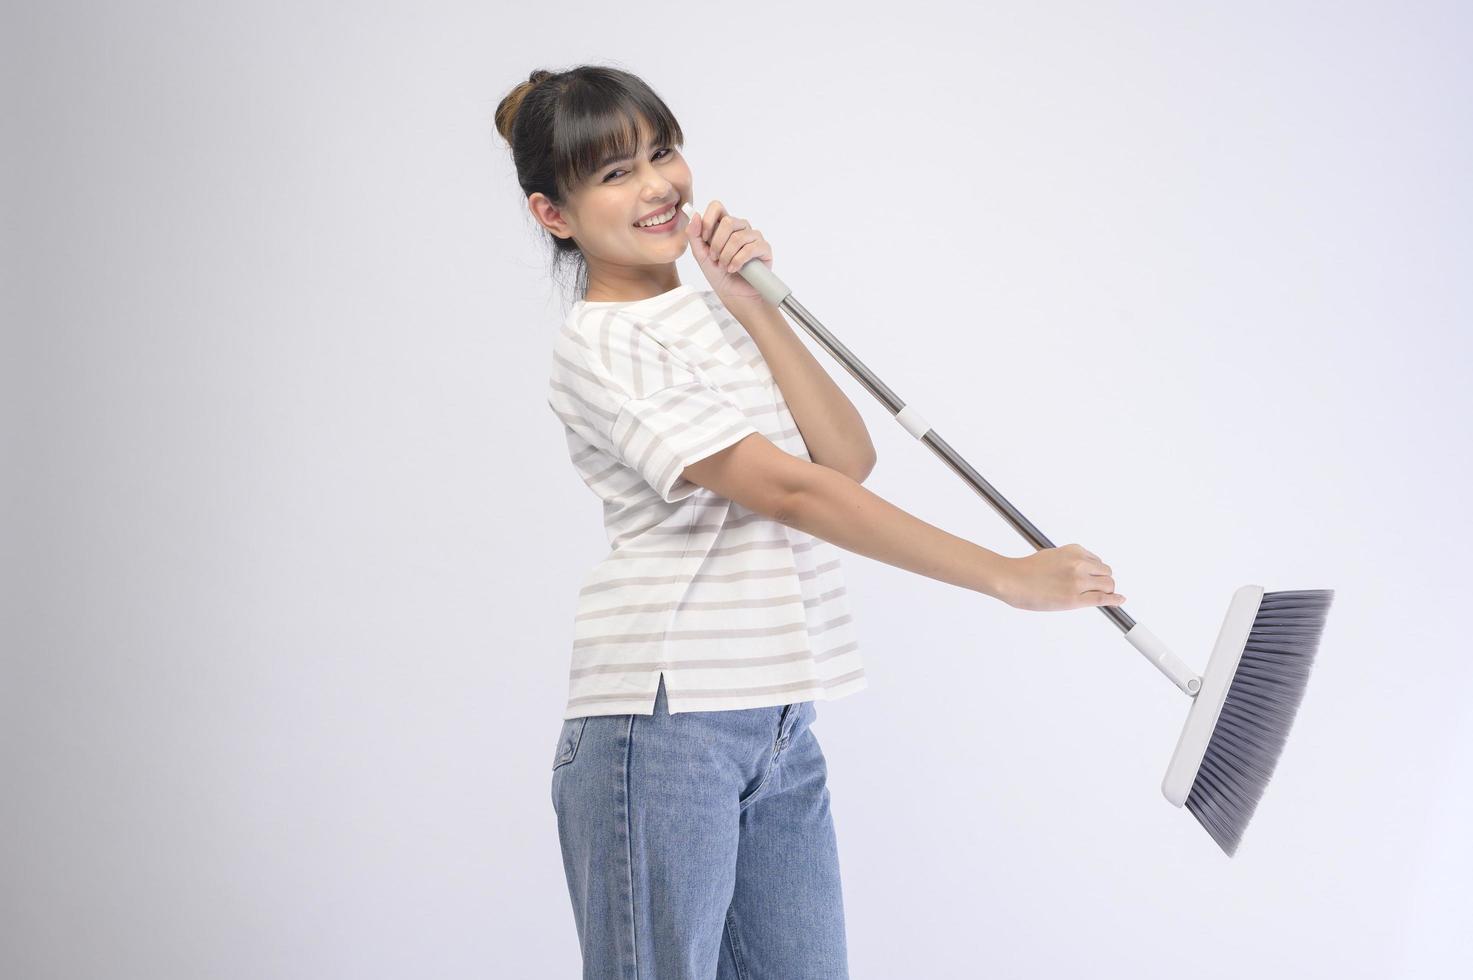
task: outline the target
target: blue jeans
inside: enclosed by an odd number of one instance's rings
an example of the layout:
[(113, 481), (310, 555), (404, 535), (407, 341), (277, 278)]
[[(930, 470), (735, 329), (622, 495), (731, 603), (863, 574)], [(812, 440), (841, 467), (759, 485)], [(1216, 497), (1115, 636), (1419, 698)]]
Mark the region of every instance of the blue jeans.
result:
[(810, 726), (817, 715), (812, 701), (769, 707), (669, 714), (662, 677), (653, 715), (628, 714), (581, 717), (563, 721), (553, 766), (551, 792), (586, 980), (848, 980), (847, 959), (839, 869), (824, 757)]

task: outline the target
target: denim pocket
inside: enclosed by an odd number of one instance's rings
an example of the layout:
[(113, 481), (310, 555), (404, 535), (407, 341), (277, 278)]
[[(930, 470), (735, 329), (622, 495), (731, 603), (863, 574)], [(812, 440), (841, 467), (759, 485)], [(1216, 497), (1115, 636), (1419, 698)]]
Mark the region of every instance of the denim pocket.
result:
[(555, 770), (561, 766), (573, 761), (577, 751), (588, 716), (564, 720), (562, 725), (552, 768)]

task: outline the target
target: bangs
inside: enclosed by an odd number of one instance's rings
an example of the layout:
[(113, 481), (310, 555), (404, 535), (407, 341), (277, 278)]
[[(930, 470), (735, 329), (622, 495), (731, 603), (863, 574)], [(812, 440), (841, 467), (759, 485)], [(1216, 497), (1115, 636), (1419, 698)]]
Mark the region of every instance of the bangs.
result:
[(615, 79), (600, 79), (590, 84), (580, 85), (569, 93), (556, 129), (557, 136), (553, 149), (554, 169), (560, 190), (565, 195), (599, 173), (606, 164), (635, 157), (639, 148), (639, 131), (641, 123), (651, 132), (651, 149), (663, 146), (683, 147), (683, 134), (678, 123), (662, 101), (642, 85), (626, 85)]

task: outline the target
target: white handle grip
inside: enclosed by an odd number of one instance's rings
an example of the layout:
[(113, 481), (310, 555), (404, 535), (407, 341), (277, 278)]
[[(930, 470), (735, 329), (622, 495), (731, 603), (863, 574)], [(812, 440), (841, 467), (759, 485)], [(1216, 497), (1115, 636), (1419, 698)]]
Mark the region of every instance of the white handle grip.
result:
[[(776, 306), (780, 305), (793, 291), (773, 273), (760, 258), (753, 258), (744, 264), (738, 271), (759, 293), (766, 300)], [(695, 205), (688, 201), (680, 206), (689, 218)]]

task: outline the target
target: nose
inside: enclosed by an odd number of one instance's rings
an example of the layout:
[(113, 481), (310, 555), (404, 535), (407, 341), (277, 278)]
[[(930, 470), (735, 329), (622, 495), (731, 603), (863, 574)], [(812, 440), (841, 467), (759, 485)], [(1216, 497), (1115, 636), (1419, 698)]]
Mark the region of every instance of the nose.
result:
[(668, 197), (674, 186), (670, 180), (654, 168), (648, 168), (645, 182), (646, 192), (646, 199), (655, 202)]

